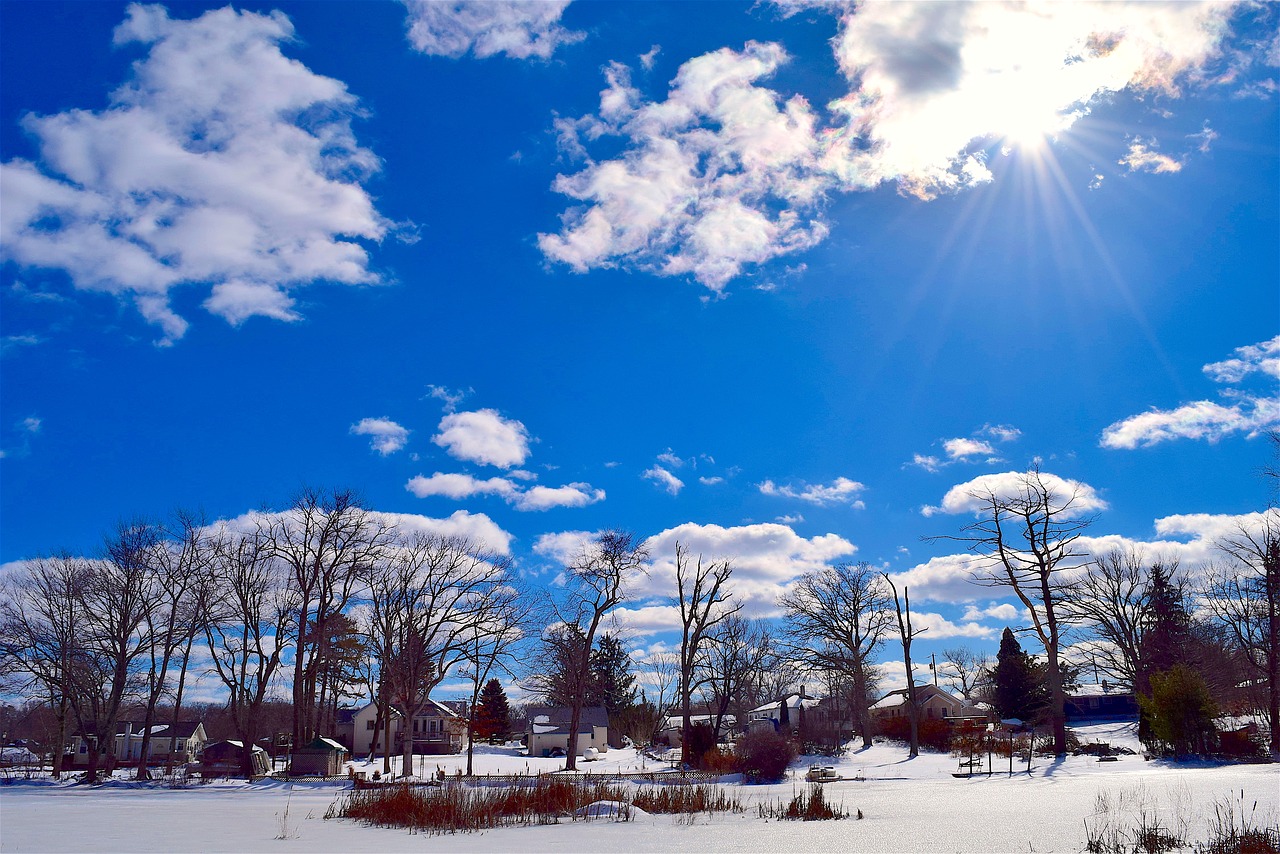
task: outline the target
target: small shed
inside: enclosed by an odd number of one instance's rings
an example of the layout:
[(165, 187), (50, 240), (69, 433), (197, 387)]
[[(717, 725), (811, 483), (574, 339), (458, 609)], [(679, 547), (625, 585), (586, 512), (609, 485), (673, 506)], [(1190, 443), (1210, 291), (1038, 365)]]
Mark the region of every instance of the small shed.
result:
[[(243, 742), (236, 740), (227, 740), (208, 744), (201, 753), (200, 763), (202, 775), (209, 776), (223, 775), (234, 776), (243, 774)], [(270, 771), (270, 764), (266, 751), (261, 747), (255, 745), (252, 749), (252, 776), (267, 776)]]
[(305, 775), (336, 776), (344, 773), (344, 764), (348, 761), (349, 753), (346, 747), (331, 739), (323, 737), (317, 737), (310, 743), (294, 750), (291, 756), (290, 775)]

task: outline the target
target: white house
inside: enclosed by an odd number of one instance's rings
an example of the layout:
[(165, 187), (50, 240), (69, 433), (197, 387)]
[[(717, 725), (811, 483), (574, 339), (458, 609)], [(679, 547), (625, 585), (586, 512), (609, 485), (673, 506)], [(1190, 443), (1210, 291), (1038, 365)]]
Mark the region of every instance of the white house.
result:
[(801, 707), (807, 712), (818, 707), (820, 703), (820, 699), (807, 696), (802, 688), (800, 692), (787, 695), (753, 709), (748, 714), (747, 728), (752, 731), (767, 728), (776, 730), (781, 727), (782, 707), (785, 703), (787, 710), (787, 722), (789, 727), (794, 728), (799, 725)]
[[(151, 725), (151, 737), (148, 746), (148, 765), (159, 765), (168, 762), (171, 739), (174, 747), (173, 763), (179, 765), (198, 761), (207, 739), (202, 722), (185, 721), (172, 725), (168, 723), (159, 723)], [(117, 723), (112, 752), (118, 764), (136, 763), (140, 759), (144, 737), (144, 726), (142, 722), (122, 721)], [(77, 732), (70, 738), (66, 751), (73, 767), (87, 767), (90, 747), (97, 740), (94, 735)]]
[[(531, 707), (528, 711), (528, 720), (526, 734), (529, 756), (549, 756), (554, 751), (568, 751), (568, 736), (571, 729), (571, 709), (567, 707)], [(581, 711), (576, 748), (579, 754), (590, 746), (603, 754), (608, 748), (608, 714), (602, 706), (584, 707)]]
[[(963, 700), (931, 684), (916, 685), (917, 701), (920, 705), (920, 720), (943, 719), (985, 718), (987, 714), (983, 710), (969, 705)], [(909, 713), (906, 688), (890, 692), (870, 707), (873, 718), (880, 719), (907, 717)]]

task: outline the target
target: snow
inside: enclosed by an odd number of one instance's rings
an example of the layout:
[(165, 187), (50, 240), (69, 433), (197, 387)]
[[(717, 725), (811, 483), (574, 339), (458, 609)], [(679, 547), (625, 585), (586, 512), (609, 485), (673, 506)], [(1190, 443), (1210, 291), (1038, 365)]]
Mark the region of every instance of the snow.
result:
[[(995, 760), (995, 775), (956, 779), (957, 759), (945, 754), (926, 754), (909, 761), (902, 745), (879, 744), (838, 758), (800, 757), (792, 767), (793, 778), (777, 785), (727, 787), (747, 803), (746, 814), (685, 817), (645, 814), (633, 808), (631, 822), (620, 822), (603, 806), (598, 820), (564, 818), (556, 825), (504, 828), (483, 833), (434, 836), (322, 818), (349, 784), (222, 781), (180, 790), (126, 783), (92, 788), (61, 783), (16, 781), (0, 788), (0, 852), (81, 851), (336, 852), (354, 850), (406, 852), (519, 850), (523, 852), (604, 851), (823, 851), (884, 852), (937, 851), (1006, 852), (1010, 851), (1075, 852), (1085, 848), (1085, 819), (1092, 821), (1099, 795), (1147, 804), (1163, 821), (1187, 820), (1192, 838), (1203, 838), (1215, 804), (1229, 797), (1258, 803), (1255, 821), (1274, 824), (1280, 814), (1280, 790), (1276, 765), (1170, 764), (1127, 755), (1102, 764), (1093, 757), (1035, 758), (1030, 775), (1016, 762), (1013, 776)], [(845, 780), (823, 786), (827, 799), (866, 818), (829, 822), (772, 822), (757, 818), (756, 803), (788, 800), (805, 786), (803, 774), (813, 762), (832, 766)], [(475, 765), (479, 773), (535, 773), (561, 769), (564, 761), (522, 756), (516, 746), (476, 748)], [(666, 768), (631, 749), (610, 750), (589, 767), (593, 774)], [(1112, 723), (1076, 728), (1080, 740), (1138, 749), (1132, 724)], [(420, 773), (465, 769), (465, 756), (425, 757)], [(381, 766), (357, 762), (354, 769), (370, 771)]]

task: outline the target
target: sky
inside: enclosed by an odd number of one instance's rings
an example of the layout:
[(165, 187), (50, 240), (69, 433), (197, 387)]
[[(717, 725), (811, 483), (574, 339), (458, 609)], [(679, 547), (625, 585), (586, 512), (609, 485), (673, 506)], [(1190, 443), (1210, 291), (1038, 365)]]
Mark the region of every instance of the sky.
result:
[(1268, 508), (1266, 431), (1280, 428), (1279, 13), (1269, 4), (673, 2), (132, 4), (8, 1), (0, 19), (0, 565), (58, 550), (92, 554), (117, 521), (196, 507), (215, 519), (284, 506), (302, 486), (355, 488), (369, 506), (441, 532), (468, 534), (509, 555), (532, 590), (548, 585), (583, 534), (621, 527), (647, 540), (656, 565), (622, 614), (639, 657), (670, 644), (673, 546), (734, 560), (736, 591), (752, 616), (776, 616), (775, 595), (802, 573), (841, 561), (869, 561), (909, 588), (922, 634), (916, 660), (960, 643), (990, 650), (1020, 614), (1004, 591), (976, 585), (957, 537), (974, 518), (970, 491), (1003, 484), (1034, 466), (1083, 497), (1094, 550), (1140, 544), (1195, 571), (1214, 558), (1213, 539)]

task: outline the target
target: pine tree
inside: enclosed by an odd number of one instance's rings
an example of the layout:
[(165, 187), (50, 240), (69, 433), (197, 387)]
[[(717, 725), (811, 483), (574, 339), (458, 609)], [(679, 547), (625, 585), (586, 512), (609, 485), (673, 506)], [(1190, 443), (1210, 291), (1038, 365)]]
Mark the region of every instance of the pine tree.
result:
[(591, 680), (588, 687), (587, 706), (603, 706), (611, 717), (619, 712), (631, 707), (636, 701), (635, 677), (630, 673), (631, 657), (621, 642), (607, 632), (600, 639), (598, 647), (591, 653)]
[(510, 711), (508, 699), (499, 681), (495, 678), (489, 680), (483, 687), (475, 713), (474, 730), (476, 738), (492, 739), (505, 734), (510, 731)]
[(1214, 719), (1217, 709), (1203, 678), (1191, 668), (1183, 664), (1177, 664), (1166, 670), (1152, 674), (1150, 680), (1150, 694), (1139, 696), (1141, 708), (1149, 727), (1149, 735), (1143, 740), (1158, 753), (1175, 756), (1208, 753), (1216, 730)]
[(992, 671), (993, 703), (1001, 719), (1016, 718), (1025, 721), (1034, 721), (1042, 715), (1048, 702), (1048, 694), (1043, 682), (1043, 667), (1037, 663), (1033, 657), (1024, 652), (1011, 630), (1006, 627), (1003, 632), (995, 666)]

